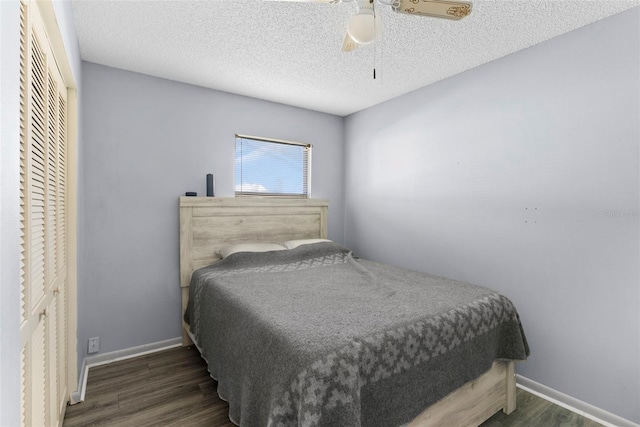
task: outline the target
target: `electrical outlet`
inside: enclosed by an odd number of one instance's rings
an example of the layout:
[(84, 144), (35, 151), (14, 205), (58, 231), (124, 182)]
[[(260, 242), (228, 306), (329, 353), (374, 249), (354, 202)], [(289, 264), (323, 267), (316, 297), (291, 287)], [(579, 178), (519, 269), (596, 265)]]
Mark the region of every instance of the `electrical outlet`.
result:
[(94, 337), (89, 339), (88, 344), (88, 354), (100, 352), (99, 351), (99, 337)]

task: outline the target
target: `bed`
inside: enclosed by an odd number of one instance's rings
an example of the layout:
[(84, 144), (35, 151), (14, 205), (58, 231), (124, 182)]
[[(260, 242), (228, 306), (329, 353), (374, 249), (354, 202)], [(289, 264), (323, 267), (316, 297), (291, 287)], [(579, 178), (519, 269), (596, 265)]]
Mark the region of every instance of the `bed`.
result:
[[(526, 359), (529, 351), (515, 310), (508, 299), (490, 290), (358, 259), (350, 250), (331, 242), (315, 243), (284, 251), (233, 254), (221, 261), (216, 252), (232, 244), (251, 242), (282, 242), (290, 240), (326, 238), (328, 201), (316, 199), (238, 198), (180, 197), (180, 268), (182, 295), (183, 345), (191, 345), (193, 336), (212, 376), (218, 380), (218, 394), (230, 403), (229, 418), (241, 426), (334, 425), (390, 426), (408, 423), (412, 426), (477, 426), (500, 409), (509, 414), (515, 409), (515, 379), (513, 359)], [(439, 291), (444, 295), (436, 297), (423, 294), (427, 284), (431, 292)], [(459, 328), (465, 325), (479, 325), (471, 332)], [(425, 315), (423, 308), (429, 306), (432, 311)]]

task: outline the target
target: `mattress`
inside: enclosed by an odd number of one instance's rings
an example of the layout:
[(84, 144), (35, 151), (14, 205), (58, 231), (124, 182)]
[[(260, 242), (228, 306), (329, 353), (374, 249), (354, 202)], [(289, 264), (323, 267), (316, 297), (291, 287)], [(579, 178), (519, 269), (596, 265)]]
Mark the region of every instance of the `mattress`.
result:
[(530, 352), (517, 311), (509, 299), (490, 289), (357, 258), (351, 251), (334, 243), (316, 243), (289, 250), (259, 253), (240, 252), (193, 273), (185, 318), (213, 377), (218, 380), (218, 393), (229, 405), (229, 418), (239, 426), (396, 426), (409, 422), (426, 407), (488, 370), (496, 359), (525, 360)]

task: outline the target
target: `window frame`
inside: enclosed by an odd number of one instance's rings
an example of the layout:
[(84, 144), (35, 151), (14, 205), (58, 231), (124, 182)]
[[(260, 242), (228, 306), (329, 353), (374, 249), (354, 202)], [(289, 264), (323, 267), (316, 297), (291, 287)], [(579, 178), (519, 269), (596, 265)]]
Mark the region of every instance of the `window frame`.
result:
[[(238, 139), (244, 139), (276, 144), (289, 145), (303, 147), (306, 151), (307, 156), (306, 163), (306, 176), (303, 175), (303, 185), (306, 189), (306, 193), (273, 193), (249, 191), (240, 191), (236, 189), (238, 184), (236, 180), (237, 164), (234, 150), (234, 191), (235, 197), (259, 197), (282, 198), (290, 198), (301, 199), (311, 198), (312, 156), (312, 144), (278, 139), (253, 136), (241, 134), (235, 134), (235, 143), (237, 148)], [(303, 165), (303, 173), (304, 175), (304, 163)], [(306, 186), (304, 184), (306, 181)]]

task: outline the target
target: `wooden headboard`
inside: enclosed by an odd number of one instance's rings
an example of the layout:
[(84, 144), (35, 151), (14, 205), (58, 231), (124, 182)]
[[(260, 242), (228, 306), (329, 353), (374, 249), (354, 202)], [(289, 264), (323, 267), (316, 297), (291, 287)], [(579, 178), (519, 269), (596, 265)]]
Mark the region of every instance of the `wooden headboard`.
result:
[[(246, 198), (220, 197), (180, 197), (180, 284), (182, 295), (182, 317), (186, 309), (189, 296), (189, 286), (192, 272), (197, 269), (215, 263), (221, 259), (215, 254), (217, 250), (230, 244), (248, 242), (269, 242), (278, 243), (294, 239), (317, 238), (327, 238), (327, 221), (328, 201), (323, 199), (296, 199), (256, 197)], [(183, 345), (190, 345), (191, 341), (185, 329), (188, 325), (183, 322)]]

